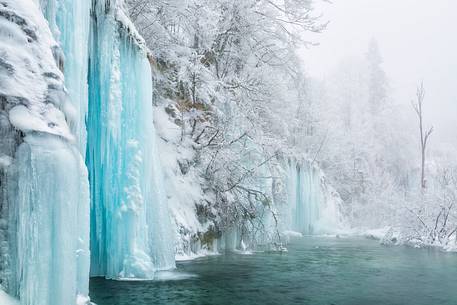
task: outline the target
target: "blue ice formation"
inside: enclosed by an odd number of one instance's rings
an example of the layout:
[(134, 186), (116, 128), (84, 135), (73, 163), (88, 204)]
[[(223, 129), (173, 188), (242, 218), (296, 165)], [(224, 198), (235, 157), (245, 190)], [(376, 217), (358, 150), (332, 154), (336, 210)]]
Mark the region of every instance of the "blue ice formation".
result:
[(123, 13), (121, 2), (99, 0), (0, 0), (0, 201), (0, 288), (19, 298), (22, 305), (68, 305), (88, 303), (89, 269), (94, 274), (118, 279), (127, 278), (151, 279), (155, 271), (174, 267), (174, 253), (165, 195), (163, 191), (161, 172), (155, 145), (155, 132), (152, 120), (152, 82), (147, 50), (138, 34)]
[(150, 279), (157, 270), (174, 268), (174, 255), (173, 242), (165, 195), (163, 191), (161, 170), (156, 149), (155, 131), (152, 119), (152, 77), (146, 49), (141, 45), (141, 41), (123, 20), (122, 11), (111, 2), (97, 1), (93, 7), (93, 14), (89, 58), (89, 108), (87, 124), (88, 138), (86, 160), (89, 172), (91, 191), (91, 274), (115, 279), (130, 278)]

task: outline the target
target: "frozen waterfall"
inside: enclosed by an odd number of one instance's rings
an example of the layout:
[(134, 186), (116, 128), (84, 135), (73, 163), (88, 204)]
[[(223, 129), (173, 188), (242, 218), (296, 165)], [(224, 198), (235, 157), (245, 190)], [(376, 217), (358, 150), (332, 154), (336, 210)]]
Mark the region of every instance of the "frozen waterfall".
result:
[(338, 195), (331, 187), (326, 184), (324, 176), (319, 168), (308, 161), (298, 161), (294, 159), (290, 159), (284, 162), (286, 189), (286, 207), (283, 212), (283, 230), (298, 232), (305, 235), (324, 234), (330, 234), (339, 232), (341, 228), (342, 222), (339, 207), (341, 200)]
[(132, 278), (151, 279), (155, 271), (174, 267), (174, 249), (169, 216), (162, 184), (162, 175), (156, 149), (154, 125), (153, 127), (151, 71), (147, 56), (147, 50), (141, 46), (141, 41), (127, 23), (121, 22), (126, 18), (120, 9), (103, 1), (98, 1), (94, 6), (90, 47), (89, 88), (88, 139), (86, 161), (88, 167), (91, 189), (91, 274), (95, 276), (105, 276), (109, 278)]
[(289, 161), (287, 165), (287, 198), (290, 210), (289, 219), (290, 230), (298, 232), (307, 235), (315, 233), (317, 223), (320, 217), (320, 208), (322, 205), (322, 195), (319, 175), (313, 167), (307, 162), (296, 163)]
[(12, 212), (11, 218), (16, 225), (17, 240), (15, 246), (17, 259), (14, 265), (16, 278), (15, 283), (20, 283), (18, 290), (22, 304), (45, 305), (75, 304), (77, 296), (88, 296), (89, 246), (89, 199), (86, 167), (77, 149), (54, 137), (46, 135), (28, 135), (16, 153), (18, 178), (15, 202), (16, 207)]
[[(122, 11), (122, 4), (115, 1), (29, 0), (0, 0), (0, 187), (0, 286), (24, 305), (63, 305), (84, 304), (88, 302), (89, 268), (93, 274), (119, 279), (124, 278), (151, 279), (155, 271), (174, 267), (174, 249), (165, 194), (163, 193), (161, 168), (157, 157), (152, 110), (152, 84), (148, 53), (141, 38)], [(89, 244), (93, 248), (89, 255)]]

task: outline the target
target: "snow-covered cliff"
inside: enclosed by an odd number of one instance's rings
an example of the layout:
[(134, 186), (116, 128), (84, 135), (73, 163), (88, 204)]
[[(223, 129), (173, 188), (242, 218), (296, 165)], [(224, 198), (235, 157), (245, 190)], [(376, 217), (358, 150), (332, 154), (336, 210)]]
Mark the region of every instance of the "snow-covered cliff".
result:
[[(242, 163), (241, 171), (249, 168), (249, 178), (241, 179), (238, 188), (247, 193), (247, 198), (240, 196), (236, 189), (223, 191), (221, 195), (215, 190), (210, 188), (205, 173), (207, 166), (204, 153), (198, 144), (189, 137), (182, 135), (180, 110), (174, 106), (172, 101), (156, 101), (160, 106), (155, 109), (155, 123), (159, 137), (158, 147), (165, 174), (165, 187), (176, 236), (176, 259), (187, 259), (216, 252), (256, 250), (260, 249), (273, 250), (282, 250), (291, 235), (307, 235), (336, 234), (344, 233), (346, 226), (342, 211), (341, 200), (338, 194), (328, 183), (322, 170), (310, 161), (303, 159), (280, 157), (269, 160), (255, 144), (248, 141), (247, 147), (242, 148), (243, 153), (237, 161)], [(235, 177), (228, 177), (232, 182)]]

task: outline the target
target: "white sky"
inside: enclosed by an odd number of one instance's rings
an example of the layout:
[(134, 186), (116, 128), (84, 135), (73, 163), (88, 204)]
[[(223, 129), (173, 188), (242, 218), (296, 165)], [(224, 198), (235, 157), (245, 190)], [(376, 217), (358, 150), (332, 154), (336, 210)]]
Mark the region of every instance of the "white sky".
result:
[(416, 85), (423, 79), (427, 92), (426, 101), (427, 121), (435, 126), (435, 141), (457, 143), (457, 0), (332, 0), (333, 4), (323, 4), (318, 6), (325, 19), (330, 21), (328, 28), (324, 33), (317, 36), (320, 45), (304, 51), (305, 64), (311, 76), (321, 77), (332, 70), (342, 58), (349, 56), (363, 56), (372, 37), (377, 39), (384, 60), (384, 68), (390, 79), (394, 92), (394, 99), (409, 107), (410, 100), (414, 98)]

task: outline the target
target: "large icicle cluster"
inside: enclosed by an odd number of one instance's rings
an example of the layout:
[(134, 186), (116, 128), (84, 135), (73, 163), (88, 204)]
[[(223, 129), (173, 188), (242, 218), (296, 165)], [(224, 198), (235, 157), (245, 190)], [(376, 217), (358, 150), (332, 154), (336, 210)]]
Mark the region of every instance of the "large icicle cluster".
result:
[(78, 120), (75, 109), (68, 98), (64, 85), (61, 52), (39, 8), (34, 2), (25, 0), (0, 0), (0, 108), (1, 212), (2, 286), (11, 294), (19, 297), (23, 305), (52, 305), (73, 304), (86, 298), (88, 291), (89, 253), (89, 190), (87, 175), (83, 160), (75, 144), (75, 137), (69, 125)]
[(152, 278), (156, 270), (174, 268), (174, 249), (165, 196), (162, 185), (162, 175), (155, 147), (155, 132), (153, 124), (151, 70), (145, 49), (139, 47), (138, 40), (130, 24), (126, 23), (119, 5), (98, 0), (94, 6), (92, 25), (92, 37), (90, 49), (89, 97), (87, 163), (89, 171), (91, 190), (91, 251), (92, 255), (91, 274), (111, 278)]

